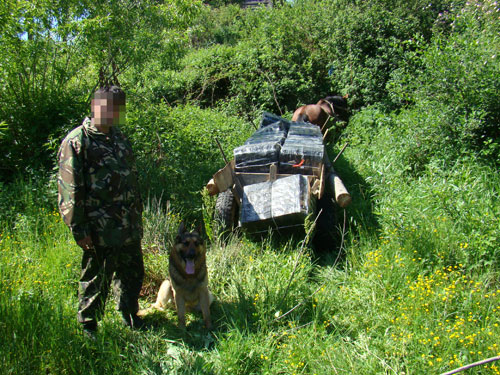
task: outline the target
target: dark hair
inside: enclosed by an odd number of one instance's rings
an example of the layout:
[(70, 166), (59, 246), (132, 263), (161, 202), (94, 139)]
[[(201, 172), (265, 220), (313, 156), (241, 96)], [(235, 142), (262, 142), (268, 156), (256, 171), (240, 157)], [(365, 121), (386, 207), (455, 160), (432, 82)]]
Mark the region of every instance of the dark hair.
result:
[(328, 96), (324, 99), (332, 104), (335, 113), (338, 117), (339, 119), (347, 122), (350, 116), (350, 112), (349, 112), (347, 100), (343, 97), (335, 95), (336, 96)]
[(94, 96), (94, 98), (98, 99), (103, 98), (108, 98), (110, 93), (112, 96), (112, 100), (120, 104), (125, 104), (126, 97), (125, 92), (118, 86), (114, 85), (112, 86), (106, 86), (102, 87), (95, 91)]
[(344, 97), (338, 96), (328, 96), (324, 99), (331, 103), (334, 107), (334, 108), (338, 108), (342, 109), (347, 110), (347, 105), (348, 107), (347, 101)]

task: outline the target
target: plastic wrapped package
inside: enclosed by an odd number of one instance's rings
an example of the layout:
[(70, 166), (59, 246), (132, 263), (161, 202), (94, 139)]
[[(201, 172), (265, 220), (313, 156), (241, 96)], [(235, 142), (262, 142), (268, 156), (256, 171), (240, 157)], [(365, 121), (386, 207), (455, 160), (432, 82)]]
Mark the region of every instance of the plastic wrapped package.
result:
[(309, 184), (307, 178), (301, 175), (293, 175), (270, 182), (259, 183), (245, 186), (243, 190), (243, 195), (240, 213), (240, 222), (243, 227), (252, 230), (262, 230), (269, 226), (282, 227), (303, 224), (305, 218), (311, 211)]
[(278, 143), (282, 145), (285, 139), (285, 135), (283, 131), (282, 133), (274, 133), (264, 134), (254, 135), (246, 140), (244, 144), (245, 145), (255, 144), (262, 143), (268, 143), (273, 142)]
[(273, 218), (278, 218), (287, 215), (307, 215), (309, 212), (309, 186), (307, 178), (302, 175), (295, 175), (275, 180), (272, 185), (272, 206), (271, 213)]
[(285, 119), (279, 116), (272, 114), (268, 112), (263, 112), (261, 121), (259, 129), (260, 128), (264, 128), (270, 125), (271, 124), (279, 122), (287, 131), (290, 125), (291, 121)]
[(322, 142), (322, 135), (320, 127), (316, 125), (308, 123), (302, 122), (291, 122), (288, 132), (288, 136), (299, 136), (318, 137)]
[(322, 138), (317, 137), (313, 136), (293, 135), (289, 135), (286, 139), (288, 140), (290, 144), (294, 143), (295, 144), (302, 144), (300, 143), (309, 144), (323, 144), (322, 139)]
[(285, 141), (281, 149), (279, 156), (279, 173), (286, 174), (294, 174), (319, 175), (324, 155), (324, 145), (313, 137), (299, 137), (289, 136)]
[(279, 152), (281, 145), (280, 141), (272, 141), (270, 142), (263, 142), (252, 144), (248, 144), (235, 148), (233, 152), (235, 161), (235, 169), (237, 172), (262, 173), (269, 173), (269, 168), (271, 164), (279, 162)]
[(262, 134), (284, 132), (286, 133), (288, 131), (288, 127), (281, 121), (276, 121), (276, 122), (268, 124), (267, 126), (259, 128), (255, 132), (251, 137)]
[(251, 144), (269, 142), (277, 142), (282, 144), (286, 136), (285, 130), (280, 122), (270, 124), (270, 125), (264, 128), (259, 129), (249, 138), (247, 140), (244, 144)]
[(240, 221), (242, 225), (271, 219), (271, 194), (272, 182), (266, 182), (244, 186), (243, 191), (242, 203), (240, 210)]
[(258, 130), (241, 146), (234, 149), (233, 153), (235, 160), (235, 170), (239, 172), (258, 173), (268, 173), (270, 165), (279, 162), (279, 151), (285, 139), (286, 134), (281, 123), (277, 122)]

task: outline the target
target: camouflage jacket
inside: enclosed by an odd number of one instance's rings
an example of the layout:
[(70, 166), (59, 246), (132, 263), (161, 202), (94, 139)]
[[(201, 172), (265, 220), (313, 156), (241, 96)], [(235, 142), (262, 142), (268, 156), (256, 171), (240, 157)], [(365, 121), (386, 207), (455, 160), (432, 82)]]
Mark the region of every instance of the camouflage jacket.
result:
[(60, 212), (64, 222), (71, 230), (77, 242), (90, 234), (94, 242), (102, 246), (120, 246), (142, 238), (142, 202), (138, 188), (137, 177), (132, 150), (129, 142), (117, 127), (112, 127), (109, 133), (105, 134), (97, 130), (91, 123), (90, 119), (86, 118), (82, 125), (70, 132), (63, 141), (59, 150), (58, 202)]

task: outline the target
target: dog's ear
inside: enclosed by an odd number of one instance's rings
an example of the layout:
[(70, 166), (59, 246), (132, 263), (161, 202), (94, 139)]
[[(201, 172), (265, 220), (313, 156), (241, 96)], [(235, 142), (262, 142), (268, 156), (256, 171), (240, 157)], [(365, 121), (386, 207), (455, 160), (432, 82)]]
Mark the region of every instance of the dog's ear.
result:
[(181, 222), (179, 226), (178, 233), (176, 238), (177, 242), (181, 237), (183, 233), (184, 234), (186, 231), (186, 230), (184, 222)]
[(199, 234), (201, 235), (202, 233), (203, 228), (203, 224), (200, 222), (196, 228), (195, 231)]
[(186, 230), (184, 222), (181, 222), (179, 226), (178, 233), (178, 234), (182, 234), (186, 232)]

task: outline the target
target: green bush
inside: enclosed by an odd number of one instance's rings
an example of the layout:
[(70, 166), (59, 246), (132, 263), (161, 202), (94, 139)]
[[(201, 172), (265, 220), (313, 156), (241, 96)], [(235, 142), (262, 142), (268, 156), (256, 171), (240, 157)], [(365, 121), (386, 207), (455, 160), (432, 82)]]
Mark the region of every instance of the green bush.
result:
[(477, 153), (498, 163), (500, 152), (500, 133), (498, 125), (500, 121), (500, 41), (497, 15), (498, 7), (494, 2), (487, 1), (483, 3), (472, 2), (462, 9), (453, 14), (441, 15), (450, 23), (451, 35), (436, 33), (429, 45), (421, 47), (409, 57), (410, 65), (394, 72), (393, 79), (389, 84), (392, 100), (410, 104), (395, 120), (404, 128), (407, 137), (420, 145), (411, 152), (414, 156), (423, 154), (428, 161), (435, 156), (444, 157), (451, 161), (461, 154)]
[[(179, 64), (179, 68), (174, 72), (169, 72), (170, 84), (162, 88), (162, 94), (169, 103), (179, 100), (195, 100), (204, 106), (212, 106), (221, 100), (235, 113), (249, 113), (263, 109), (282, 114), (294, 110), (299, 104), (316, 102), (320, 98), (333, 93), (349, 94), (353, 105), (359, 107), (366, 104), (387, 100), (386, 84), (392, 71), (398, 67), (406, 50), (414, 46), (405, 42), (418, 35), (428, 38), (433, 24), (439, 12), (447, 9), (450, 3), (442, 0), (431, 7), (422, 1), (384, 3), (375, 1), (355, 3), (347, 1), (323, 2), (299, 1), (276, 8), (261, 8), (244, 11), (233, 6), (222, 7), (212, 12), (205, 11), (200, 17), (198, 25), (191, 30), (191, 39), (195, 47)], [(236, 18), (234, 22), (228, 23), (228, 17)]]
[[(190, 39), (193, 46), (198, 48), (203, 47), (207, 47), (213, 44), (217, 44), (234, 45), (237, 41), (241, 39), (247, 26), (245, 20), (245, 10), (238, 4), (228, 5), (227, 6), (211, 7), (205, 7), (201, 10), (199, 15), (189, 33)], [(241, 1), (233, 1), (233, 3), (241, 3)]]
[(166, 102), (172, 104), (176, 102), (186, 103), (187, 102), (195, 102), (205, 107), (214, 106), (217, 101), (228, 96), (229, 92), (230, 81), (234, 75), (234, 69), (232, 60), (236, 50), (231, 46), (221, 45), (216, 45), (203, 49), (193, 50), (184, 57), (181, 62), (182, 70), (177, 72), (173, 71), (168, 71), (163, 73), (171, 78), (163, 80), (163, 85), (156, 90), (156, 96), (160, 96), (164, 97)]
[[(438, 136), (414, 118), (405, 113), (403, 123), (397, 115), (392, 116), (379, 109), (371, 107), (359, 112), (353, 116), (344, 135), (350, 146), (346, 151), (347, 159), (352, 168), (361, 175), (369, 186), (367, 193), (373, 201), (373, 210), (380, 227), (385, 229), (383, 234), (393, 241), (401, 238), (401, 246), (412, 254), (424, 268), (459, 263), (470, 269), (485, 266), (499, 268), (497, 228), (499, 207), (496, 197), (499, 185), (497, 176), (489, 176), (489, 172), (496, 167), (474, 156), (462, 156), (453, 160), (449, 157), (454, 151), (452, 145), (441, 145)], [(357, 196), (363, 203), (368, 198)], [(347, 179), (352, 172), (346, 170)], [(435, 113), (427, 114), (428, 119)], [(442, 122), (447, 120), (444, 113)], [(367, 215), (366, 208), (362, 214)], [(354, 208), (361, 203), (357, 202)]]
[[(4, 183), (0, 182), (0, 226), (6, 230), (16, 225), (19, 220), (34, 220), (36, 223), (36, 217), (41, 213), (51, 212), (57, 210), (57, 187), (55, 177), (56, 176), (38, 172), (29, 175), (15, 176), (12, 183)], [(26, 229), (27, 231), (36, 230), (36, 227)]]
[(202, 198), (200, 192), (215, 172), (225, 164), (216, 142), (218, 138), (228, 160), (232, 159), (232, 149), (240, 145), (255, 130), (250, 124), (237, 117), (226, 116), (213, 110), (200, 108), (192, 105), (169, 107), (161, 103), (157, 105), (134, 106), (128, 110), (127, 125), (124, 129), (129, 136), (135, 150), (142, 188), (144, 196), (160, 198), (164, 202), (170, 201), (172, 209), (177, 212), (181, 209), (187, 218), (201, 218)]

